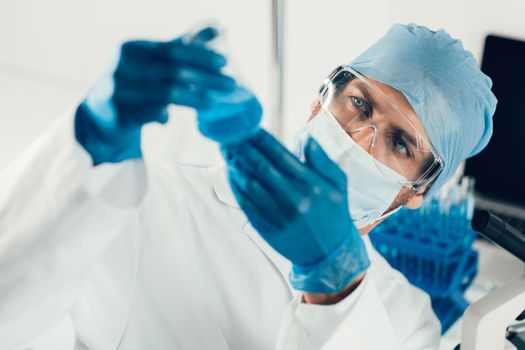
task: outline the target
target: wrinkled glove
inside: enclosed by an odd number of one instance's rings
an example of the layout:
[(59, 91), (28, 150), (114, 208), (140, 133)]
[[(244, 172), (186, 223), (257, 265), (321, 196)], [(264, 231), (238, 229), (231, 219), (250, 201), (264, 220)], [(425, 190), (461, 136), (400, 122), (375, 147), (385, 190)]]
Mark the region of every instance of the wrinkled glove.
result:
[(209, 93), (213, 91), (232, 91), (235, 86), (234, 80), (222, 74), (220, 69), (227, 63), (225, 58), (206, 47), (206, 43), (215, 38), (218, 32), (212, 28), (205, 28), (196, 34), (190, 41), (179, 38), (169, 42), (137, 41), (126, 42), (122, 45), (116, 68), (95, 84), (77, 110), (75, 117), (75, 134), (78, 141), (90, 154), (95, 165), (106, 162), (115, 162), (142, 157), (141, 146), (141, 129), (144, 124), (152, 122), (166, 123), (168, 119), (167, 107), (170, 103), (197, 108), (208, 108), (211, 104)]
[(326, 154), (315, 140), (310, 139), (305, 148), (305, 159), (304, 163), (291, 153), (272, 136), (262, 129), (247, 141), (237, 145), (222, 146), (222, 151), (228, 165), (229, 179), (234, 195), (253, 226), (266, 241), (278, 252), (292, 262), (293, 266), (290, 276), (290, 282), (295, 289), (314, 293), (335, 293), (341, 291), (359, 276), (370, 264), (364, 243), (350, 216), (349, 209), (345, 174)]

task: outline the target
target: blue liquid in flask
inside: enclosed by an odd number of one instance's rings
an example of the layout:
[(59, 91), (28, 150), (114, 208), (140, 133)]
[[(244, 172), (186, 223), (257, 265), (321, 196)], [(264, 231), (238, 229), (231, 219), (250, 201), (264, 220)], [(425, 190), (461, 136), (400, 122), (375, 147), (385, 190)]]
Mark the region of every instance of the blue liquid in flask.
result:
[(201, 133), (205, 136), (223, 145), (240, 143), (254, 135), (257, 131), (262, 117), (262, 108), (256, 97), (249, 91), (243, 87), (238, 86), (231, 92), (223, 93), (213, 92), (211, 96), (213, 101), (212, 107), (198, 111), (198, 126)]

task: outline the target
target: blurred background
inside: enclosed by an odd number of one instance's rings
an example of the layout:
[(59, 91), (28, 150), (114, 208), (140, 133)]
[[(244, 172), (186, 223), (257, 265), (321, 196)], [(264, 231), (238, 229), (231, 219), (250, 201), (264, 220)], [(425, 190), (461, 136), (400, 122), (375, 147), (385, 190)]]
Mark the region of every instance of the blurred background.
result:
[[(308, 119), (310, 106), (323, 79), (338, 65), (349, 62), (386, 32), (393, 23), (417, 23), (436, 29), (442, 28), (463, 41), (464, 47), (474, 54), (481, 66), (486, 38), (488, 34), (525, 41), (525, 2), (520, 0), (444, 0), (440, 1), (378, 0), (329, 0), (317, 1), (283, 0), (250, 1), (232, 0), (194, 0), (185, 2), (174, 0), (0, 0), (0, 173), (30, 143), (58, 119), (72, 113), (91, 85), (108, 66), (122, 41), (133, 39), (169, 40), (201, 24), (217, 22), (224, 32), (228, 55), (237, 76), (257, 94), (265, 110), (263, 124), (289, 145), (294, 133)], [(202, 138), (196, 129), (193, 111), (174, 106), (170, 111), (170, 120), (167, 126), (148, 125), (143, 141), (146, 156), (150, 159), (172, 162), (211, 164), (221, 161), (215, 144)], [(477, 271), (468, 282), (467, 303), (523, 273), (523, 262), (481, 239), (472, 243), (479, 256), (476, 260)], [(504, 208), (504, 213), (511, 213), (525, 222), (525, 203), (519, 203), (523, 208), (514, 209)], [(439, 208), (445, 202), (449, 212), (440, 212), (447, 222), (451, 206), (449, 199), (436, 199)], [(514, 55), (510, 51), (500, 54), (499, 66), (504, 66)], [(490, 191), (491, 173), (488, 178), (478, 182), (478, 189)], [(473, 162), (466, 174), (480, 179), (480, 173)], [(459, 331), (450, 325), (449, 338), (456, 339)], [(463, 256), (468, 257), (472, 244), (471, 240)], [(525, 87), (525, 73), (516, 73), (524, 79), (520, 86)], [(506, 186), (509, 191), (517, 193), (515, 188)], [(490, 193), (497, 199), (498, 193)]]

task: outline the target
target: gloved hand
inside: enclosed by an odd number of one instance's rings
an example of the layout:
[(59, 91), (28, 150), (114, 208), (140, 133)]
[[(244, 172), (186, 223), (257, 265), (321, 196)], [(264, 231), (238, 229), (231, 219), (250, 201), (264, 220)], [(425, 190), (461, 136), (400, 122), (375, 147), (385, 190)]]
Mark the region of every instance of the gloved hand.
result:
[(179, 38), (169, 42), (137, 41), (126, 42), (122, 45), (116, 69), (104, 77), (91, 89), (86, 98), (77, 109), (75, 117), (75, 134), (78, 141), (90, 154), (95, 165), (106, 162), (117, 162), (142, 156), (140, 144), (142, 125), (151, 122), (166, 123), (168, 118), (167, 106), (172, 103), (197, 108), (206, 108), (211, 104), (209, 91), (232, 91), (236, 85), (233, 79), (222, 74), (220, 69), (227, 63), (225, 58), (206, 47), (206, 43), (216, 37), (217, 31), (212, 28), (205, 28), (199, 32), (189, 41)]
[(254, 227), (267, 242), (277, 251), (292, 262), (293, 266), (290, 277), (291, 284), (296, 289), (314, 293), (335, 293), (344, 289), (369, 266), (369, 261), (363, 241), (350, 216), (347, 195), (346, 176), (342, 171), (326, 154), (314, 139), (309, 139), (305, 149), (305, 162), (303, 163), (262, 128), (254, 137), (238, 145), (225, 146), (221, 149), (228, 165), (229, 178), (232, 189), (241, 207)]

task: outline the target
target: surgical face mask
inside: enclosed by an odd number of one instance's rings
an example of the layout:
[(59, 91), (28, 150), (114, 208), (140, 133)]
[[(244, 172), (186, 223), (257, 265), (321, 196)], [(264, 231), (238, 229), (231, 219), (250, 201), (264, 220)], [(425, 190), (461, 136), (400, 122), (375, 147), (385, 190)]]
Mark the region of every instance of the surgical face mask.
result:
[(371, 224), (393, 213), (393, 212), (383, 215), (390, 206), (406, 182), (406, 178), (379, 162), (349, 136), (340, 125), (336, 119), (327, 109), (321, 108), (319, 114), (305, 125), (296, 135), (293, 151), (297, 156), (304, 160), (304, 148), (309, 136), (313, 137), (335, 163), (339, 165), (347, 177), (347, 185), (349, 208), (350, 214), (357, 228), (361, 228)]

